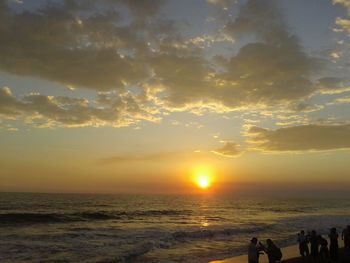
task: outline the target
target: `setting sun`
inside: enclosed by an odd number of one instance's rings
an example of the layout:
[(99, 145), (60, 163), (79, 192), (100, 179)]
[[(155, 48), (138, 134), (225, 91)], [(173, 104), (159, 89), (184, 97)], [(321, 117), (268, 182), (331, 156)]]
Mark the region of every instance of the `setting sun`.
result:
[(210, 185), (210, 181), (208, 177), (206, 176), (200, 176), (199, 178), (198, 176), (197, 182), (198, 186), (203, 189), (205, 189), (209, 187)]
[(214, 178), (214, 172), (212, 168), (207, 166), (200, 165), (193, 168), (192, 172), (193, 178), (192, 176), (192, 181), (196, 187), (197, 187), (203, 190), (210, 188), (212, 186)]

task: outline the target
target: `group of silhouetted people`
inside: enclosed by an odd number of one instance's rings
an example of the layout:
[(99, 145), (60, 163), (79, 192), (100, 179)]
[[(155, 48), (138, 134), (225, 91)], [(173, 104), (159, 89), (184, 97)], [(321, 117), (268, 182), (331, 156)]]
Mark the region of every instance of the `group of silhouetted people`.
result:
[[(328, 244), (328, 240), (321, 235), (317, 234), (316, 230), (313, 230), (307, 234), (302, 230), (298, 235), (298, 239), (300, 255), (304, 258), (311, 256), (311, 260), (314, 262), (337, 262), (339, 258), (339, 244), (338, 242), (339, 236), (336, 228), (331, 228), (328, 235), (329, 241), (329, 247)], [(350, 252), (350, 224), (342, 232), (342, 239), (344, 242), (344, 250)], [(308, 248), (310, 243), (310, 249)]]
[[(314, 263), (319, 262), (338, 262), (339, 256), (339, 244), (338, 242), (339, 236), (336, 228), (331, 228), (328, 235), (329, 241), (314, 230), (305, 234), (305, 230), (299, 231), (298, 236), (299, 252), (303, 259)], [(248, 263), (259, 263), (259, 256), (265, 252), (268, 257), (269, 263), (279, 262), (282, 258), (282, 253), (281, 249), (277, 247), (271, 239), (267, 239), (265, 245), (258, 241), (256, 237), (252, 238), (248, 248)], [(344, 242), (344, 253), (350, 254), (350, 224), (342, 232), (341, 237)]]
[(271, 239), (267, 239), (266, 241), (266, 245), (265, 245), (260, 242), (258, 244), (258, 239), (254, 237), (251, 241), (248, 248), (248, 262), (251, 263), (258, 263), (259, 261), (259, 256), (264, 252), (266, 253), (268, 257), (269, 263), (274, 263), (281, 260), (282, 258), (282, 253), (281, 249), (277, 247)]

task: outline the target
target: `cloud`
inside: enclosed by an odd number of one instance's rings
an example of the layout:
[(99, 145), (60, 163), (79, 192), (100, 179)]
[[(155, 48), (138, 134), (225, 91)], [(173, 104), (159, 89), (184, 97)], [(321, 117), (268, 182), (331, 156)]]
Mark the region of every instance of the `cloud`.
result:
[(339, 32), (344, 32), (348, 35), (350, 35), (350, 21), (349, 19), (345, 19), (338, 17), (337, 19), (336, 17), (336, 22), (335, 22), (337, 26), (339, 26), (340, 29), (335, 30)]
[(220, 155), (226, 157), (236, 157), (242, 154), (242, 152), (239, 148), (239, 145), (233, 142), (227, 141), (229, 142), (225, 142), (225, 144), (221, 147), (217, 149), (212, 151), (215, 154)]
[(0, 89), (0, 116), (5, 119), (23, 119), (31, 125), (41, 127), (70, 127), (93, 126), (112, 126), (119, 127), (134, 124), (142, 120), (154, 121), (158, 120), (156, 116), (148, 112), (147, 106), (140, 106), (141, 102), (139, 98), (135, 97), (129, 93), (117, 94), (100, 94), (95, 103), (89, 101), (85, 99), (57, 96), (57, 97), (38, 94), (29, 94), (19, 98), (15, 97), (9, 88), (5, 87)]
[(350, 2), (347, 0), (333, 0), (333, 4), (339, 4), (344, 6), (344, 9), (345, 7), (349, 16), (350, 14)]
[(107, 164), (118, 163), (131, 162), (154, 161), (158, 161), (174, 157), (174, 153), (153, 153), (155, 154), (139, 155), (122, 155), (104, 158), (100, 160), (101, 164)]
[(178, 151), (180, 152), (160, 152), (144, 154), (130, 154), (118, 155), (99, 159), (98, 161), (99, 163), (104, 165), (109, 164), (118, 164), (132, 162), (150, 162), (154, 161), (155, 162), (171, 160), (175, 160), (190, 158), (193, 154), (200, 155), (202, 154), (200, 152), (196, 153), (197, 152), (193, 153), (184, 152)]
[(325, 94), (329, 95), (345, 93), (350, 91), (350, 83), (344, 79), (342, 78), (326, 77), (318, 80), (318, 90), (321, 94)]
[[(8, 6), (4, 0), (0, 0), (0, 70), (22, 76), (30, 76), (45, 79), (63, 84), (78, 93), (80, 88), (92, 89), (98, 93), (105, 92), (114, 92), (122, 95), (122, 100), (126, 100), (126, 93), (131, 98), (117, 110), (118, 114), (127, 115), (130, 123), (138, 122), (142, 115), (145, 119), (157, 119), (160, 112), (188, 111), (197, 114), (210, 111), (219, 113), (247, 109), (258, 109), (277, 106), (300, 105), (299, 110), (311, 111), (311, 107), (301, 107), (304, 101), (317, 92), (319, 87), (313, 80), (313, 75), (320, 67), (320, 62), (304, 52), (297, 37), (290, 32), (276, 1), (249, 0), (240, 4), (237, 15), (225, 17), (225, 26), (217, 30), (190, 36), (179, 21), (169, 21), (160, 16), (165, 1), (160, 0), (154, 1), (122, 0), (80, 1), (76, 0), (47, 2), (37, 10), (16, 11)], [(42, 111), (40, 115), (60, 123), (73, 122), (86, 124), (94, 120), (109, 119), (116, 120), (116, 111), (112, 106), (87, 104), (83, 106), (78, 104), (69, 105), (60, 104), (61, 110), (57, 109), (57, 97), (50, 101), (48, 95), (39, 102), (56, 113), (49, 116)], [(213, 45), (235, 45), (235, 40), (241, 37), (243, 41), (236, 46), (237, 51), (223, 55), (208, 56), (207, 49), (215, 53), (218, 49)], [(12, 98), (17, 106), (22, 103), (37, 105), (40, 97), (22, 98)], [(207, 3), (225, 7), (236, 1), (211, 0)], [(11, 116), (24, 115), (24, 111), (17, 107), (11, 107)], [(139, 113), (146, 104), (148, 113)], [(131, 104), (134, 109), (134, 117), (130, 111)], [(102, 99), (103, 95), (99, 94), (97, 99)]]
[(311, 104), (306, 103), (302, 102), (301, 103), (293, 104), (292, 104), (290, 108), (292, 111), (299, 112), (303, 112), (305, 113), (319, 111), (323, 109), (324, 107), (323, 105)]
[(254, 37), (255, 41), (248, 43), (241, 48), (237, 54), (231, 57), (222, 57), (216, 56), (216, 63), (220, 64), (221, 70), (217, 70), (213, 61), (207, 61), (198, 56), (164, 55), (159, 55), (154, 58), (152, 66), (155, 73), (155, 77), (163, 86), (166, 93), (164, 97), (166, 103), (172, 107), (182, 107), (200, 102), (204, 104), (214, 103), (230, 110), (240, 109), (244, 107), (256, 107), (282, 105), (288, 102), (294, 102), (302, 100), (310, 96), (316, 89), (310, 77), (319, 69), (319, 60), (313, 58), (304, 53), (296, 36), (291, 35), (280, 14), (275, 2), (251, 0), (241, 7), (236, 18), (226, 24), (225, 33), (234, 38), (245, 36)]
[[(350, 36), (350, 20), (345, 18), (337, 17), (335, 21), (335, 24), (339, 27), (334, 30), (338, 32), (343, 32)], [(347, 11), (347, 13), (350, 17), (350, 2), (347, 0), (333, 0), (333, 4), (338, 4), (342, 5)]]
[(235, 99), (237, 92), (239, 98), (245, 102), (252, 103), (260, 103), (269, 105), (280, 103), (284, 101), (295, 101), (310, 95), (314, 89), (310, 76), (319, 69), (319, 61), (311, 57), (304, 53), (299, 43), (298, 38), (288, 32), (288, 28), (277, 5), (277, 1), (267, 1), (249, 0), (246, 5), (242, 6), (236, 19), (230, 22), (226, 25), (226, 29), (235, 36), (244, 36), (249, 35), (254, 37), (259, 41), (250, 43), (242, 47), (236, 56), (229, 59), (225, 65), (227, 71), (220, 76), (226, 81), (231, 84), (230, 90), (225, 98)]
[(136, 22), (125, 23), (121, 14), (112, 6), (121, 5), (130, 9), (135, 16), (132, 21), (147, 19), (158, 11), (163, 1), (136, 1), (132, 0), (118, 1), (107, 0), (99, 1), (99, 7), (92, 1), (83, 2), (74, 0), (68, 1), (47, 3), (38, 10), (32, 11), (15, 12), (6, 5), (6, 1), (2, 0), (0, 6), (0, 70), (19, 75), (33, 76), (61, 83), (67, 85), (88, 88), (98, 90), (110, 90), (136, 84), (150, 76), (147, 67), (137, 55), (148, 50), (146, 41), (142, 35), (146, 29), (142, 23)]
[(267, 152), (289, 152), (312, 151), (318, 151), (340, 149), (346, 149), (350, 148), (350, 124), (326, 125), (309, 124), (307, 125), (296, 126), (276, 129), (274, 130), (261, 128), (256, 126), (251, 126), (248, 130), (246, 135), (249, 137), (249, 142), (254, 150), (255, 149)]
[(328, 103), (328, 105), (341, 104), (346, 104), (350, 103), (350, 97), (348, 96), (349, 97), (344, 97), (338, 98), (333, 101)]
[(137, 0), (113, 0), (110, 2), (119, 2), (127, 5), (137, 18), (141, 18), (143, 19), (146, 17), (150, 17), (155, 15), (159, 12), (161, 7), (167, 1), (165, 0), (145, 0), (141, 1)]
[[(0, 69), (11, 73), (38, 77), (62, 83), (71, 87), (83, 87), (102, 91), (135, 87), (142, 89), (146, 84), (150, 87), (164, 87), (161, 94), (153, 93), (162, 100), (162, 104), (171, 108), (183, 108), (190, 109), (192, 105), (216, 104), (233, 110), (248, 105), (274, 105), (302, 99), (310, 95), (315, 90), (309, 76), (317, 69), (317, 61), (303, 53), (296, 37), (290, 34), (277, 7), (277, 2), (250, 0), (240, 8), (237, 18), (227, 23), (225, 31), (216, 36), (184, 38), (174, 22), (162, 20), (157, 15), (164, 1), (99, 1), (101, 12), (97, 13), (95, 1), (88, 1), (84, 4), (74, 1), (64, 1), (62, 5), (51, 3), (41, 8), (39, 12), (13, 12), (3, 4), (2, 10), (5, 14), (2, 19), (0, 46)], [(256, 42), (245, 44), (236, 56), (221, 59), (221, 70), (217, 70), (217, 60), (208, 59), (198, 48), (212, 41), (232, 41), (235, 35), (257, 36)], [(133, 17), (128, 23), (116, 9), (108, 8), (108, 5), (121, 5), (129, 9)], [(232, 1), (210, 1), (211, 4), (224, 4)]]
[(228, 8), (232, 5), (238, 1), (235, 0), (207, 0), (207, 3), (215, 6), (219, 6), (223, 8)]

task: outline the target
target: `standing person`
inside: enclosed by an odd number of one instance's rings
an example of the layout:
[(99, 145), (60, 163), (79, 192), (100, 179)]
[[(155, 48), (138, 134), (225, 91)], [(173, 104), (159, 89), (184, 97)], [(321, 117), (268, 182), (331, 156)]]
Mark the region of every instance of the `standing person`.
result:
[(306, 237), (304, 230), (301, 230), (301, 231), (298, 235), (299, 250), (300, 254), (302, 257), (309, 256), (308, 237), (307, 239), (307, 235)]
[(328, 259), (329, 258), (328, 241), (320, 235), (318, 236), (320, 247), (319, 255), (322, 261), (324, 261)]
[(333, 227), (330, 231), (329, 236), (328, 234), (330, 241), (330, 258), (335, 261), (338, 259), (338, 247), (339, 249), (338, 242), (338, 236), (339, 238), (336, 228)]
[(281, 249), (277, 247), (271, 239), (267, 239), (266, 242), (266, 246), (260, 243), (260, 247), (261, 246), (263, 250), (268, 256), (269, 263), (276, 263), (276, 261), (280, 261), (282, 258), (282, 254)]
[(261, 250), (259, 246), (258, 248), (258, 244), (257, 246), (258, 241), (256, 237), (253, 237), (248, 247), (248, 263), (258, 263), (259, 261), (259, 255)]
[(318, 258), (319, 254), (319, 239), (315, 230), (312, 230), (310, 237), (311, 251), (311, 255), (314, 260)]
[(350, 249), (350, 225), (349, 225), (343, 230), (342, 235), (342, 240), (344, 240), (344, 245), (345, 249)]

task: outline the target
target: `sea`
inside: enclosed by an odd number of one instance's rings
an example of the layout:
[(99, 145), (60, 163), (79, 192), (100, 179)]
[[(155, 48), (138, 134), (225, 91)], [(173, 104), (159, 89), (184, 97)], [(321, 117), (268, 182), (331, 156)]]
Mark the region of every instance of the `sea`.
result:
[(322, 198), (281, 198), (198, 195), (189, 196), (173, 195), (120, 195), (0, 193), (0, 262), (105, 262), (206, 262), (213, 260), (226, 258), (246, 253), (248, 243), (253, 236), (263, 241), (269, 237), (282, 247), (296, 243), (297, 234), (302, 228), (306, 231), (315, 230), (326, 236), (331, 227), (336, 227), (339, 233), (350, 221), (350, 199)]

